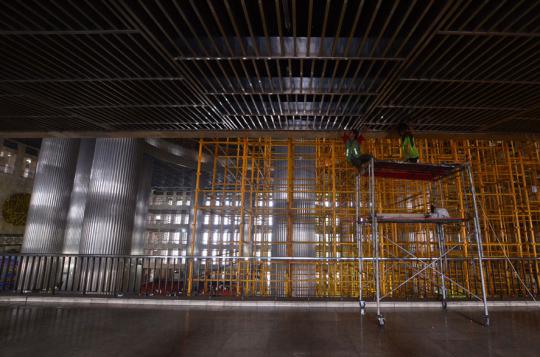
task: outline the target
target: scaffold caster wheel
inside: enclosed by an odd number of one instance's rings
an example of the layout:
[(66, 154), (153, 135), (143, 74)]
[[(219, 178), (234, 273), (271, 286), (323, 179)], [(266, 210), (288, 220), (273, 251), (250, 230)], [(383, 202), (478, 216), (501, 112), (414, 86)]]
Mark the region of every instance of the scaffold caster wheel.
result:
[(365, 309), (366, 305), (364, 301), (361, 301), (360, 304), (360, 312), (362, 316), (365, 315)]
[(484, 316), (484, 326), (490, 326), (490, 321), (489, 316)]
[(447, 303), (448, 302), (444, 301), (442, 303), (442, 307), (445, 311), (447, 308)]
[(385, 323), (385, 320), (383, 316), (380, 315), (377, 317), (379, 326), (383, 327)]

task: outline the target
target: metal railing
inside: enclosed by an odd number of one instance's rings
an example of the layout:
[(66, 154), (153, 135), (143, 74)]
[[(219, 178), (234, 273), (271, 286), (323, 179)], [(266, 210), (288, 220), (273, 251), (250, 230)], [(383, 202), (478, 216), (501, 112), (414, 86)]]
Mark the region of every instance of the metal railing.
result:
[(23, 236), (24, 235), (10, 234), (1, 234), (0, 237), (0, 254), (2, 254), (9, 253), (11, 250), (20, 251), (20, 247), (22, 246)]
[[(192, 297), (269, 298), (273, 299), (294, 298), (325, 298), (358, 299), (361, 281), (364, 300), (373, 297), (375, 289), (374, 282), (374, 258), (319, 258), (297, 257), (258, 258), (183, 256), (126, 256), (42, 255), (9, 254), (0, 256), (0, 294), (25, 294), (29, 293), (83, 295), (175, 297)], [(437, 258), (387, 258), (379, 258), (385, 283), (381, 288), (383, 294), (389, 293), (388, 297), (398, 299), (438, 299), (441, 292), (441, 279), (436, 273), (424, 268)], [(510, 258), (517, 269), (503, 276), (488, 275), (488, 290), (490, 298), (508, 298), (538, 295), (538, 281), (529, 277), (537, 259), (533, 258)], [(446, 272), (448, 299), (472, 299), (481, 292), (478, 258), (448, 257)], [(505, 257), (493, 258), (483, 258), (485, 272), (502, 271), (509, 260)], [(359, 274), (359, 262), (362, 261), (362, 280)], [(416, 277), (402, 285), (411, 275)], [(516, 287), (508, 291), (508, 285)]]

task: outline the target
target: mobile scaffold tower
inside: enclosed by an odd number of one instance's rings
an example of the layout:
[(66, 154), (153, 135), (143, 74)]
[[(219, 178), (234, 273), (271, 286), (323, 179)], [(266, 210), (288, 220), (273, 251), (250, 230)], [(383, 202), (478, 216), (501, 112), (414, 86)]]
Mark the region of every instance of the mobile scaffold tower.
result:
[[(415, 291), (416, 298), (429, 295), (440, 296), (443, 309), (447, 309), (447, 299), (477, 299), (483, 302), (484, 324), (489, 326), (489, 320), (483, 264), (482, 240), (475, 188), (469, 164), (447, 164), (437, 165), (376, 160), (372, 158), (362, 166), (357, 177), (356, 188), (357, 193), (356, 202), (359, 284), (359, 298), (361, 313), (365, 314), (365, 296), (373, 294), (375, 298), (378, 324), (384, 326), (385, 320), (381, 311), (381, 300), (388, 298), (409, 298), (408, 292)], [(445, 208), (449, 215), (431, 214), (429, 209), (432, 205), (439, 208)], [(425, 289), (436, 289), (428, 294)]]

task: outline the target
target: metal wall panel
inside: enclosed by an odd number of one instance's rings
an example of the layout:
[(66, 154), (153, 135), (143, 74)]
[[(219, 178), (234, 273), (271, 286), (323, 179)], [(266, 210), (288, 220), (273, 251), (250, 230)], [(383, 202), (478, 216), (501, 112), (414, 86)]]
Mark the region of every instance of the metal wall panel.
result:
[[(315, 182), (316, 171), (315, 164), (315, 151), (313, 146), (306, 146), (294, 145), (294, 184), (293, 205), (297, 222), (293, 223), (293, 256), (298, 257), (311, 257), (315, 256), (315, 229), (316, 221), (314, 215), (316, 196), (314, 192), (316, 191)], [(315, 291), (315, 282), (316, 274), (314, 265), (306, 264), (296, 264), (293, 269), (292, 293), (294, 297), (299, 297), (312, 296)]]
[[(287, 183), (288, 173), (288, 164), (286, 158), (288, 150), (287, 146), (279, 146), (274, 149), (274, 156), (281, 159), (273, 161), (273, 168), (274, 168), (272, 180), (273, 192), (273, 211), (272, 240), (271, 253), (272, 257), (283, 257), (287, 256), (287, 246), (288, 222), (287, 215), (282, 213), (287, 209), (288, 205)], [(285, 265), (277, 265), (274, 272), (275, 278), (278, 282), (272, 285), (272, 293), (281, 296), (285, 295), (285, 285), (283, 282), (287, 273), (287, 269)]]
[(134, 220), (133, 233), (131, 248), (131, 255), (140, 255), (144, 254), (144, 240), (146, 228), (146, 220), (148, 211), (151, 188), (153, 165), (153, 160), (149, 157), (145, 155), (143, 162), (137, 190), (137, 197)]
[(67, 222), (65, 232), (63, 251), (64, 254), (78, 254), (82, 227), (84, 217), (89, 183), (95, 147), (95, 139), (85, 139), (81, 141), (77, 162), (73, 186), (73, 190), (71, 194), (70, 205), (67, 217)]
[(138, 178), (142, 162), (142, 147), (141, 142), (135, 139), (97, 139), (91, 174), (86, 208), (81, 237), (80, 254), (130, 254), (138, 185)]
[[(272, 232), (273, 236), (272, 257), (292, 256), (299, 257), (313, 257), (315, 253), (314, 247), (315, 235), (315, 221), (313, 217), (316, 197), (314, 193), (315, 173), (314, 148), (308, 146), (290, 145), (289, 147), (279, 146), (275, 148), (274, 154), (277, 159), (273, 163), (274, 170), (273, 175), (273, 207), (274, 207)], [(315, 286), (315, 266), (296, 264), (291, 268), (292, 282), (290, 294), (295, 297), (308, 296), (314, 292)], [(283, 280), (287, 273), (285, 265), (276, 267), (275, 272), (278, 280)], [(274, 284), (275, 294), (285, 294), (285, 288), (283, 283)], [(288, 236), (289, 215), (293, 215), (291, 237)], [(288, 159), (292, 161), (292, 174), (290, 178)], [(287, 243), (289, 239), (292, 246), (291, 252), (287, 252)], [(284, 215), (290, 205), (291, 211)]]
[(64, 233), (75, 171), (80, 140), (76, 139), (67, 139), (47, 138), (43, 140), (39, 155), (36, 173), (22, 249), (22, 253), (60, 253), (62, 249)]

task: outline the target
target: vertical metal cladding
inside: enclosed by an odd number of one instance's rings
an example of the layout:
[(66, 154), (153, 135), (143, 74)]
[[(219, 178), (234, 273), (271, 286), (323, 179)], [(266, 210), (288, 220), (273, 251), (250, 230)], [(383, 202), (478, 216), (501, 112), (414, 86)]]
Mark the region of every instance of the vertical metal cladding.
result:
[(273, 171), (272, 175), (273, 189), (273, 214), (272, 239), (274, 243), (280, 243), (272, 245), (272, 256), (287, 256), (287, 248), (286, 244), (287, 240), (287, 227), (288, 221), (286, 211), (288, 204), (288, 164), (287, 160), (288, 146), (277, 146), (274, 150), (274, 156), (278, 159), (273, 162)]
[[(302, 145), (296, 145), (289, 148), (293, 150), (292, 181), (293, 187), (288, 188), (289, 169), (286, 159), (289, 147), (283, 146), (276, 147), (275, 153), (280, 159), (274, 162), (273, 180), (274, 184), (274, 223), (272, 227), (272, 241), (277, 244), (272, 244), (272, 256), (277, 257), (287, 256), (287, 242), (288, 214), (294, 214), (292, 229), (292, 255), (296, 257), (315, 257), (315, 225), (314, 212), (316, 196), (315, 191), (315, 151), (312, 146)], [(312, 296), (315, 292), (315, 280), (316, 276), (315, 267), (310, 264), (294, 264), (292, 274), (292, 296), (298, 297), (305, 296)], [(285, 278), (286, 268), (283, 264), (277, 267), (275, 271), (279, 280)], [(279, 295), (284, 293), (284, 284), (275, 284), (274, 293)], [(290, 200), (294, 211), (286, 214)], [(294, 192), (290, 198), (287, 191)]]
[[(314, 257), (315, 226), (314, 211), (316, 198), (314, 185), (316, 172), (314, 147), (305, 145), (296, 145), (290, 147), (280, 146), (275, 148), (275, 155), (281, 159), (274, 161), (273, 184), (273, 191), (274, 223), (272, 227), (272, 234), (273, 242), (277, 243), (272, 245), (272, 256), (287, 256), (288, 214), (293, 215), (292, 232), (292, 256), (299, 257)], [(315, 292), (315, 281), (316, 275), (315, 266), (308, 264), (294, 264), (292, 271), (292, 297), (312, 296)], [(286, 158), (292, 156), (287, 153), (289, 149), (293, 150), (292, 155), (293, 159), (292, 166), (292, 187), (288, 187), (289, 170)], [(286, 267), (282, 265), (276, 268), (275, 272), (278, 276), (278, 280), (284, 280), (286, 273)], [(274, 294), (283, 294), (285, 289), (284, 284), (275, 284)], [(284, 215), (289, 205), (289, 200), (294, 211)], [(289, 197), (288, 191), (294, 193)]]
[[(287, 181), (288, 175), (287, 153), (289, 149), (285, 146), (277, 146), (274, 150), (275, 157), (281, 159), (273, 161), (273, 166), (274, 170), (272, 175), (273, 189), (273, 214), (272, 237), (272, 251), (271, 253), (273, 257), (282, 257), (287, 256), (287, 229), (288, 221), (286, 212), (288, 205)], [(275, 279), (277, 282), (272, 285), (272, 293), (279, 296), (285, 295), (285, 286), (282, 282), (284, 281), (287, 270), (285, 264), (277, 264), (272, 273), (276, 275)]]
[[(294, 202), (293, 206), (296, 210), (297, 220), (300, 221), (293, 224), (293, 255), (297, 257), (315, 257), (315, 229), (316, 223), (314, 217), (314, 213), (316, 197), (315, 192), (315, 180), (316, 174), (315, 157), (315, 151), (313, 146), (305, 146), (295, 145), (294, 150)], [(311, 264), (299, 264), (294, 266), (293, 273), (294, 278), (293, 283), (293, 296), (297, 297), (308, 296), (314, 296), (315, 292), (315, 281), (316, 277), (315, 266)]]
[(133, 234), (131, 248), (131, 255), (142, 255), (144, 252), (144, 239), (146, 228), (146, 217), (147, 217), (149, 201), (151, 192), (152, 174), (153, 162), (151, 158), (147, 156), (144, 156), (141, 173), (140, 173), (138, 186), (135, 212), (134, 219)]
[(135, 139), (110, 139), (97, 139), (93, 161), (79, 251), (82, 254), (111, 254), (126, 255), (130, 254), (138, 185), (138, 178), (142, 162), (142, 147), (141, 142)]
[(88, 189), (95, 147), (95, 139), (82, 139), (80, 145), (75, 174), (71, 196), (65, 232), (63, 251), (64, 254), (75, 254), (79, 253), (79, 246), (86, 205)]
[(80, 140), (76, 139), (64, 139), (48, 138), (43, 140), (39, 155), (25, 233), (22, 248), (22, 253), (61, 253), (66, 222), (75, 171)]

